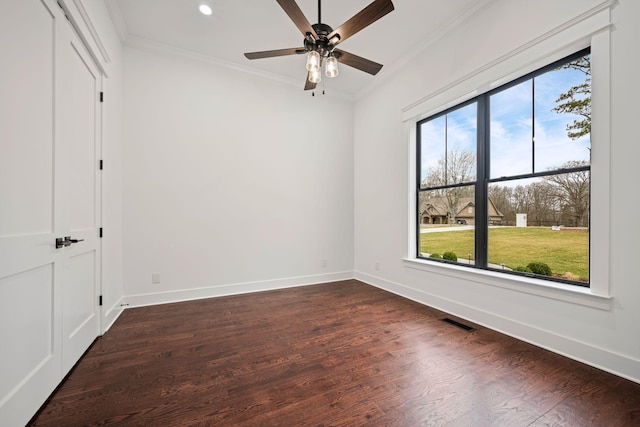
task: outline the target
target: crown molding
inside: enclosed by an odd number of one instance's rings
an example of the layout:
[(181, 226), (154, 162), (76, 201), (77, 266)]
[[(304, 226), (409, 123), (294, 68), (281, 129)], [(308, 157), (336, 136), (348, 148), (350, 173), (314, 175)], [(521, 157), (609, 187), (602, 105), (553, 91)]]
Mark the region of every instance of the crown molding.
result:
[[(123, 43), (124, 46), (157, 53), (164, 54), (185, 59), (192, 60), (243, 73), (279, 83), (287, 86), (291, 86), (300, 89), (300, 82), (299, 80), (272, 73), (220, 59), (215, 57), (162, 43), (129, 34)], [(342, 99), (354, 103), (355, 99), (352, 95), (341, 92), (331, 92), (324, 95)]]
[(110, 16), (115, 29), (120, 41), (124, 44), (129, 36), (129, 32), (121, 9), (118, 2), (115, 0), (104, 0), (104, 3)]
[[(420, 42), (407, 54), (385, 69), (379, 74), (379, 78), (355, 94), (356, 100), (360, 99), (377, 88), (392, 76), (403, 70), (406, 65), (433, 45), (455, 31), (458, 27), (476, 16), (481, 10), (487, 8), (500, 0), (480, 0), (461, 14), (442, 25), (435, 31), (433, 36)], [(527, 46), (538, 43), (540, 39), (548, 38), (552, 35), (576, 24), (607, 9), (611, 9), (616, 6), (619, 0), (605, 0), (571, 20), (541, 36), (526, 45)], [(504, 56), (511, 56), (513, 52), (511, 53)], [(523, 46), (520, 50), (526, 49)]]
[(403, 56), (392, 64), (383, 68), (375, 80), (356, 93), (354, 98), (360, 99), (380, 86), (387, 80), (405, 68), (405, 66), (431, 46), (438, 42), (450, 34), (456, 31), (458, 27), (476, 16), (482, 10), (499, 0), (479, 0), (461, 13), (440, 25), (430, 36), (418, 42)]

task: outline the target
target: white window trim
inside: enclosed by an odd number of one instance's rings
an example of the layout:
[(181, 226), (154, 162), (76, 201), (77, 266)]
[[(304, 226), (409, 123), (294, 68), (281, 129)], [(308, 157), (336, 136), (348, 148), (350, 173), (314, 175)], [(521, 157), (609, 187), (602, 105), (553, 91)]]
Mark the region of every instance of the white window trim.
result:
[[(612, 297), (610, 289), (610, 63), (611, 6), (614, 2), (609, 0), (502, 57), (452, 83), (444, 88), (403, 109), (403, 116), (405, 139), (408, 144), (408, 174), (407, 178), (408, 218), (406, 253), (404, 257), (405, 267), (441, 274), (564, 301), (606, 310), (610, 309)], [(418, 259), (416, 255), (415, 227), (417, 219), (415, 194), (417, 122), (516, 79), (589, 46), (591, 47), (592, 67), (592, 133), (590, 251), (590, 288), (582, 287), (470, 268)]]
[(557, 300), (563, 301), (607, 311), (611, 310), (613, 298), (610, 296), (595, 294), (588, 288), (545, 280), (526, 277), (509, 275), (494, 271), (473, 269), (452, 264), (443, 264), (413, 257), (403, 259), (404, 267), (413, 269), (486, 285)]

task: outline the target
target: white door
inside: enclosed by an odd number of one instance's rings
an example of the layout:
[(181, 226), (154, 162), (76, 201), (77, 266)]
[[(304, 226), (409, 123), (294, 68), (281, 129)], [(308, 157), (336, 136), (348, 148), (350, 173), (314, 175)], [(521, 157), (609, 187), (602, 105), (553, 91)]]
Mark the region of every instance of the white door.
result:
[[(54, 0), (22, 0), (5, 2), (0, 19), (0, 51), (2, 55), (0, 80), (0, 425), (23, 426), (60, 382), (64, 375), (99, 332), (98, 300), (99, 246), (96, 227), (99, 220), (99, 185), (96, 168), (99, 137), (98, 107), (88, 105), (90, 96), (96, 97), (98, 77), (92, 64), (84, 58), (85, 71), (73, 61), (85, 56), (60, 8)], [(56, 250), (55, 238), (66, 236), (85, 240)], [(88, 81), (87, 74), (93, 76), (93, 87)], [(84, 80), (74, 86), (82, 74)]]
[(60, 50), (59, 79), (60, 88), (56, 110), (62, 146), (65, 189), (56, 200), (63, 203), (61, 225), (64, 237), (71, 237), (71, 241), (78, 241), (58, 250), (64, 254), (62, 288), (62, 337), (63, 375), (65, 375), (99, 334), (100, 308), (98, 304), (99, 291), (100, 244), (98, 231), (100, 191), (99, 155), (100, 149), (100, 95), (101, 77), (94, 63), (81, 42), (69, 25), (66, 25), (67, 37)]

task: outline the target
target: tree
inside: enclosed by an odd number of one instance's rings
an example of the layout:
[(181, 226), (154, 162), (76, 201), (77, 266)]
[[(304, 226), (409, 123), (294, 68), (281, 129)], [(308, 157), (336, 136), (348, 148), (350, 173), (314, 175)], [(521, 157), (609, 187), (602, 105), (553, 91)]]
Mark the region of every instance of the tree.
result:
[(528, 192), (530, 196), (532, 204), (530, 207), (532, 212), (528, 212), (528, 219), (534, 224), (538, 226), (546, 225), (549, 223), (556, 223), (556, 209), (555, 194), (553, 186), (546, 182), (533, 182), (528, 187)]
[(524, 213), (529, 214), (532, 203), (528, 186), (518, 185), (513, 189), (512, 198), (512, 206), (514, 213)]
[[(452, 150), (447, 154), (447, 158), (439, 158), (436, 164), (428, 169), (427, 175), (422, 182), (422, 187), (441, 187), (453, 184), (475, 181), (476, 177), (476, 160), (475, 156), (472, 152), (464, 150)], [(440, 199), (450, 221), (455, 223), (459, 205), (460, 199), (464, 197), (469, 197), (473, 195), (472, 188), (466, 187), (455, 187), (435, 190), (436, 197)]]
[[(569, 216), (573, 226), (581, 226), (587, 224), (587, 217), (589, 209), (589, 190), (590, 180), (589, 171), (586, 170), (548, 176), (543, 179), (554, 185), (554, 195), (560, 204), (562, 211)], [(562, 166), (567, 169), (578, 168), (589, 164), (585, 161), (569, 161)]]
[(568, 138), (575, 140), (591, 133), (591, 76), (590, 55), (586, 55), (564, 65), (559, 69), (570, 69), (582, 72), (585, 76), (585, 81), (579, 85), (573, 86), (566, 92), (560, 94), (556, 102), (557, 106), (553, 108), (553, 112), (565, 114), (572, 114), (580, 116), (581, 120), (576, 120), (566, 126)]
[[(590, 134), (591, 130), (591, 72), (590, 55), (586, 55), (564, 65), (559, 69), (569, 69), (578, 71), (584, 74), (585, 80), (580, 84), (573, 86), (566, 92), (562, 93), (556, 101), (557, 106), (552, 110), (557, 113), (578, 115), (582, 118), (567, 125), (567, 136), (574, 140)], [(588, 170), (584, 170), (565, 174), (548, 176), (543, 179), (553, 185), (554, 196), (565, 219), (569, 220), (573, 226), (584, 225), (588, 223), (590, 175)], [(563, 165), (563, 168), (577, 168), (588, 166), (588, 161), (569, 161)]]
[(464, 182), (474, 181), (476, 178), (476, 157), (472, 152), (464, 150), (450, 150), (445, 158), (440, 158), (435, 165), (430, 167), (427, 171), (427, 175), (421, 184), (424, 186), (433, 187), (437, 187)]

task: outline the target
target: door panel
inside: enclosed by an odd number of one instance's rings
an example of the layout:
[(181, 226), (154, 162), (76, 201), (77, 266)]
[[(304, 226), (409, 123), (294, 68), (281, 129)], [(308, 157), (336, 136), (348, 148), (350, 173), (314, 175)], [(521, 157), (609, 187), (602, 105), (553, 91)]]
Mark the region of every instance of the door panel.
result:
[[(54, 326), (53, 311), (53, 265), (49, 264), (6, 277), (0, 280), (0, 301), (10, 301), (10, 304), (4, 304), (0, 313), (0, 334), (3, 338), (2, 349), (2, 381), (0, 381), (0, 401), (10, 395), (13, 389), (24, 379), (36, 374), (35, 370), (53, 356), (53, 330)], [(21, 325), (20, 329), (14, 326)]]
[(68, 274), (64, 284), (63, 301), (63, 374), (68, 372), (82, 355), (98, 334), (98, 322), (99, 316), (96, 289), (96, 256), (95, 251), (83, 251), (78, 254), (69, 258), (68, 265)]
[(64, 329), (67, 333), (65, 335), (71, 337), (78, 333), (78, 329), (82, 327), (96, 312), (93, 308), (95, 295), (93, 286), (86, 286), (87, 283), (94, 284), (95, 260), (94, 252), (84, 252), (76, 256), (71, 257), (69, 261), (70, 269), (75, 273), (65, 285), (65, 303), (69, 304), (65, 306)]
[(0, 113), (3, 122), (0, 128), (0, 141), (2, 145), (0, 159), (0, 201), (11, 201), (11, 205), (3, 206), (0, 217), (0, 237), (52, 232), (53, 187), (52, 183), (54, 146), (54, 117), (53, 113), (54, 93), (54, 15), (39, 1), (7, 2), (3, 7), (3, 18), (0, 27), (0, 51), (2, 55), (2, 70), (0, 74)]
[(76, 40), (67, 46), (70, 58), (67, 77), (70, 89), (63, 95), (69, 109), (65, 110), (68, 121), (68, 132), (66, 136), (70, 151), (70, 161), (68, 169), (70, 175), (69, 190), (72, 196), (69, 202), (70, 228), (72, 232), (96, 228), (96, 178), (97, 165), (96, 161), (97, 139), (97, 113), (99, 90), (99, 77), (96, 69), (83, 49)]

